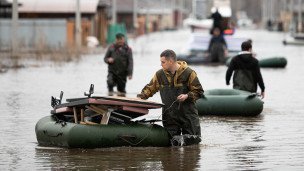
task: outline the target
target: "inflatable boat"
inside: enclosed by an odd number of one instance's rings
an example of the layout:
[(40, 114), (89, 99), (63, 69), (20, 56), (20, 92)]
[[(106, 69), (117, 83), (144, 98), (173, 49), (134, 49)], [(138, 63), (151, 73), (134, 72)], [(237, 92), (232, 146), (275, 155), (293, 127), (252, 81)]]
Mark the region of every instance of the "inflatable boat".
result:
[(132, 119), (148, 114), (148, 109), (162, 108), (163, 104), (139, 99), (121, 97), (97, 96), (91, 97), (91, 92), (87, 97), (79, 98), (67, 99), (65, 103), (61, 103), (63, 93), (60, 94), (60, 99), (52, 97), (52, 106), (51, 115), (41, 118), (37, 123), (35, 127), (36, 137), (39, 145), (44, 146), (52, 146), (74, 148), (99, 148), (106, 147), (129, 146), (136, 146), (140, 147), (153, 146), (159, 147), (166, 146), (171, 146), (169, 134), (165, 128), (154, 123), (162, 120), (148, 120), (144, 119), (135, 121)]
[(133, 122), (126, 124), (109, 124), (105, 125), (101, 124), (82, 124), (70, 122), (58, 118), (54, 115), (50, 116), (46, 116), (39, 120), (35, 127), (37, 140), (40, 146), (52, 146), (74, 148), (101, 148), (105, 147), (126, 146), (155, 146), (159, 147), (164, 146), (169, 146), (170, 142), (168, 134), (166, 130), (161, 126), (155, 124), (147, 123)]
[[(259, 66), (262, 68), (285, 68), (287, 64), (287, 59), (284, 57), (268, 57), (270, 58), (265, 58), (259, 59)], [(232, 58), (228, 58), (226, 61), (226, 66), (229, 66), (230, 62), (231, 62)]]
[(221, 115), (225, 116), (229, 115), (240, 116), (257, 116), (262, 112), (263, 108), (263, 101), (258, 97), (256, 93), (252, 93), (244, 91), (232, 89), (213, 89), (205, 91), (204, 96), (196, 101), (196, 105), (198, 110), (198, 115)]
[(287, 59), (283, 57), (269, 57), (271, 58), (267, 58), (261, 59), (259, 60), (259, 64), (261, 68), (285, 68), (285, 67), (287, 64)]

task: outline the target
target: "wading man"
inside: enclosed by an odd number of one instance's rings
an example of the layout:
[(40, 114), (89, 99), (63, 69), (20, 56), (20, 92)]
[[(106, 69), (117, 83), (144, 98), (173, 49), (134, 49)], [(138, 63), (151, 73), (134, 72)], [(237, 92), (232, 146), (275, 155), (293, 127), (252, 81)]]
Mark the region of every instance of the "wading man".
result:
[(184, 145), (198, 144), (201, 140), (200, 138), (201, 134), (198, 112), (194, 102), (203, 95), (203, 89), (200, 83), (195, 71), (188, 67), (186, 62), (182, 61), (176, 61), (176, 55), (174, 51), (170, 50), (166, 50), (161, 53), (160, 58), (162, 69), (158, 70), (155, 74), (150, 83), (143, 88), (141, 93), (136, 96), (142, 99), (147, 99), (153, 96), (156, 92), (160, 91), (160, 94), (162, 101), (164, 104), (162, 117), (164, 126), (167, 130), (171, 136), (171, 140), (174, 144), (174, 139), (178, 137), (182, 137)]
[(225, 60), (226, 55), (228, 52), (227, 48), (227, 44), (225, 40), (223, 35), (220, 33), (220, 29), (216, 27), (213, 30), (213, 35), (211, 39), (210, 40), (208, 48), (209, 56), (211, 60), (211, 62), (224, 62)]
[(265, 88), (262, 76), (260, 70), (259, 63), (257, 59), (253, 57), (252, 49), (252, 45), (250, 41), (244, 41), (241, 46), (242, 50), (237, 56), (233, 57), (230, 63), (226, 73), (226, 84), (229, 85), (230, 79), (232, 75), (233, 71), (234, 72), (233, 79), (233, 88), (236, 89), (252, 92), (254, 93), (257, 92), (257, 86), (258, 84), (261, 90), (261, 95), (263, 99), (265, 95)]
[(126, 89), (125, 91), (127, 79), (127, 77), (132, 80), (133, 64), (132, 50), (125, 42), (125, 38), (123, 34), (119, 33), (117, 34), (116, 35), (116, 42), (109, 47), (105, 55), (104, 60), (108, 65), (108, 74), (107, 79), (108, 91), (108, 95), (112, 97), (114, 93), (113, 89), (116, 85), (117, 87), (117, 95), (120, 96), (125, 96), (126, 94)]

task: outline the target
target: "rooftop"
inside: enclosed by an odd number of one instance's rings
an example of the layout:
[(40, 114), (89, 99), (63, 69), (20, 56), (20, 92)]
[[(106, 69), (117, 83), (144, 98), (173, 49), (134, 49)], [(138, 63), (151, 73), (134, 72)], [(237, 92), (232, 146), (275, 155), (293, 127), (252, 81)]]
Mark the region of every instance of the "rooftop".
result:
[[(19, 12), (21, 12), (28, 13), (26, 12), (45, 13), (70, 13), (75, 12), (76, 8), (76, 0), (53, 0), (49, 1), (43, 0), (18, 0), (18, 3), (23, 4), (18, 8)], [(95, 13), (97, 9), (97, 6), (99, 2), (99, 0), (80, 0), (80, 9), (81, 13)], [(8, 2), (12, 2), (14, 0), (8, 0)]]

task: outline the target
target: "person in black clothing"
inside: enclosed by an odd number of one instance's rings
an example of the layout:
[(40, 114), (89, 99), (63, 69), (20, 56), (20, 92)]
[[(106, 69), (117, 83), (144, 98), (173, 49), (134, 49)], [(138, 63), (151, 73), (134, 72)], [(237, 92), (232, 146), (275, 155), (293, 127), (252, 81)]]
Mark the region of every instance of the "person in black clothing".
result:
[(108, 74), (107, 78), (108, 90), (108, 94), (109, 96), (113, 96), (113, 89), (117, 84), (117, 91), (118, 89), (117, 95), (120, 96), (125, 96), (126, 92), (125, 88), (126, 86), (127, 77), (132, 80), (133, 64), (132, 49), (125, 43), (125, 39), (123, 34), (122, 33), (118, 33), (117, 35), (116, 33), (116, 42), (110, 46), (106, 53), (104, 58), (104, 62), (108, 64)]
[[(212, 30), (215, 28), (219, 28), (222, 34), (223, 29), (222, 31), (222, 21), (223, 17), (222, 16), (219, 12), (217, 8), (216, 11), (213, 13), (212, 14), (210, 18), (214, 19), (213, 20), (213, 25)], [(212, 34), (212, 31), (211, 32)]]
[(265, 88), (262, 76), (260, 70), (259, 63), (257, 59), (253, 57), (252, 52), (252, 46), (250, 42), (248, 41), (244, 41), (241, 46), (242, 50), (239, 54), (232, 59), (227, 70), (226, 75), (226, 84), (229, 85), (230, 79), (232, 75), (233, 71), (234, 72), (233, 79), (233, 88), (236, 89), (252, 92), (257, 92), (257, 86), (258, 84), (261, 90), (261, 95), (263, 99), (265, 95)]
[(220, 29), (216, 27), (216, 28), (213, 29), (213, 35), (211, 39), (210, 40), (208, 49), (209, 57), (211, 58), (211, 62), (224, 62), (224, 58), (226, 53), (227, 53), (227, 45), (225, 40), (223, 36), (220, 32)]

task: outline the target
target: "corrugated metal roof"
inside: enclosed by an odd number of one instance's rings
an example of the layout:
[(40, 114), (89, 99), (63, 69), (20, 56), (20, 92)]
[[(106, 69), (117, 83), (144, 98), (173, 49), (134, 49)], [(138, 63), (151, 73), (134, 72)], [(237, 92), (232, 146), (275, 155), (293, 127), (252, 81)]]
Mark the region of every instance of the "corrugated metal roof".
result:
[[(164, 11), (172, 10), (172, 2), (168, 0), (138, 0), (137, 3), (137, 10), (144, 12), (147, 11), (159, 11), (160, 13), (164, 13), (161, 11), (166, 10)], [(134, 1), (135, 0), (117, 0), (117, 11), (120, 12), (128, 12), (132, 13), (134, 9), (133, 5)], [(112, 4), (111, 5), (112, 7)]]
[[(76, 0), (18, 0), (18, 3), (20, 3), (23, 5), (18, 8), (19, 12), (23, 12), (28, 13), (32, 12), (37, 13), (74, 13), (76, 9)], [(80, 0), (80, 11), (83, 13), (95, 13), (97, 9), (97, 7), (99, 0)], [(13, 1), (11, 0), (7, 0), (11, 2)]]

